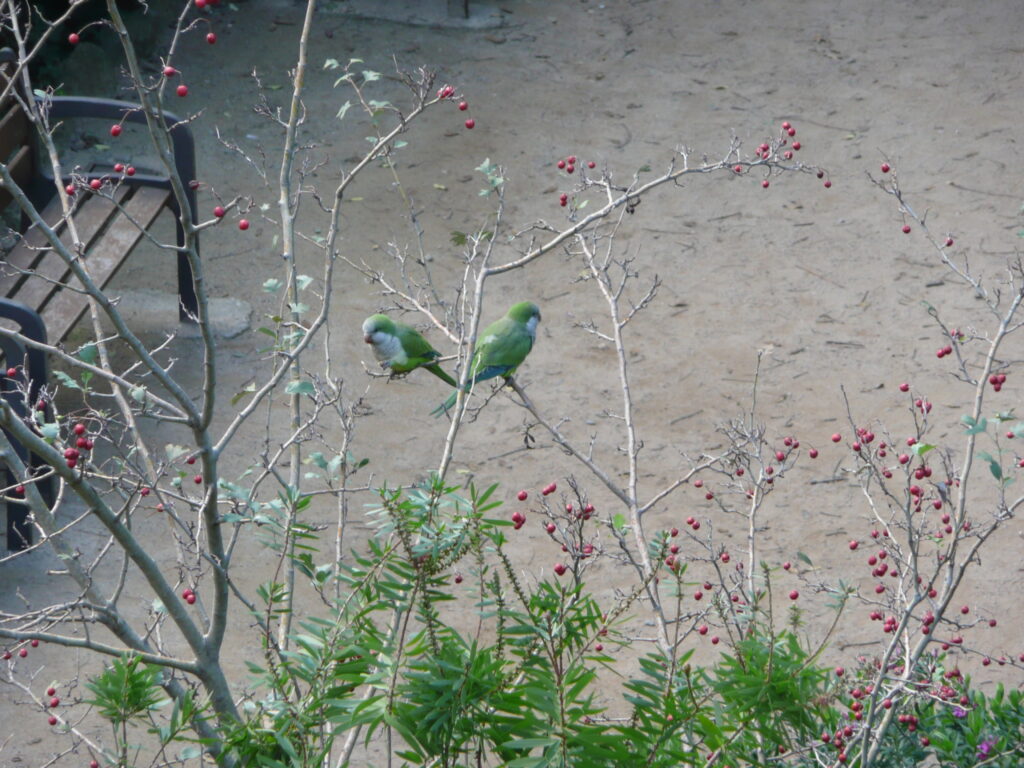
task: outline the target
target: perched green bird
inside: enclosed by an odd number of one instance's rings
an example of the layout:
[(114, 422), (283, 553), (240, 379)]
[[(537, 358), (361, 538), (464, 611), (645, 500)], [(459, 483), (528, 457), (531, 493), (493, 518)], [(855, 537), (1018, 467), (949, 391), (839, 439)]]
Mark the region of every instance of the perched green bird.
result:
[(421, 366), (454, 388), (458, 383), (434, 362), (440, 355), (419, 332), (407, 325), (393, 321), (385, 314), (375, 314), (365, 320), (362, 327), (365, 342), (371, 345), (375, 357), (384, 367), (389, 369), (392, 375), (405, 374)]
[[(536, 329), (542, 315), (537, 305), (528, 301), (514, 304), (503, 317), (479, 333), (465, 392), (479, 382), (499, 376), (510, 378), (532, 349), (536, 336)], [(448, 411), (456, 401), (458, 392), (453, 392), (445, 402), (431, 413), (436, 416)]]

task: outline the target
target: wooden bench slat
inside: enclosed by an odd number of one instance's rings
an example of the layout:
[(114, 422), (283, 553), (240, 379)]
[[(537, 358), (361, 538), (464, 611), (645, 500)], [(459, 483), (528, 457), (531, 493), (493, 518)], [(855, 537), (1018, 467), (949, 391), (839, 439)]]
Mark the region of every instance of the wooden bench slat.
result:
[[(30, 182), (33, 174), (33, 160), (31, 146), (24, 145), (8, 163), (8, 168), (15, 182), (20, 188), (25, 189)], [(4, 185), (0, 182), (0, 210), (5, 209), (12, 201), (13, 197)]]
[[(22, 298), (21, 291), (28, 277), (25, 271), (37, 271), (48, 255), (52, 256), (45, 235), (37, 228), (32, 228), (0, 265), (0, 294), (10, 298), (16, 298), (34, 308), (41, 306), (33, 298)], [(77, 232), (87, 251), (101, 233), (115, 210), (113, 202), (107, 198), (91, 196), (72, 210)], [(42, 218), (60, 234), (62, 242), (70, 247), (71, 239), (64, 222), (59, 198), (55, 197), (42, 212)], [(131, 190), (123, 185), (114, 190), (112, 198), (121, 204)], [(51, 279), (59, 279), (67, 272), (52, 266), (42, 272)], [(55, 256), (62, 268), (64, 262)], [(46, 295), (39, 295), (39, 302)], [(41, 287), (36, 289), (37, 296)]]
[(13, 152), (18, 148), (28, 146), (29, 142), (29, 123), (27, 117), (19, 104), (10, 101), (11, 106), (0, 120), (0, 162), (6, 162)]
[[(93, 247), (87, 252), (85, 263), (91, 277), (98, 286), (105, 288), (143, 235), (139, 227), (148, 228), (169, 201), (171, 191), (153, 187), (141, 187), (124, 205), (125, 211), (139, 226), (134, 225), (126, 216), (118, 214)], [(87, 299), (79, 292), (81, 285), (77, 279), (72, 277), (68, 282), (69, 288), (58, 292), (50, 298), (44, 309), (45, 317), (50, 338), (56, 340), (65, 338), (87, 310)]]

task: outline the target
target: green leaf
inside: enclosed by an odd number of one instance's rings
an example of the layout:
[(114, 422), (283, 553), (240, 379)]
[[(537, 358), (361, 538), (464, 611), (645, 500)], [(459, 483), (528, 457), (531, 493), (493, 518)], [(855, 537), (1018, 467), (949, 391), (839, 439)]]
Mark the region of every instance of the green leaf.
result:
[(295, 380), (288, 383), (285, 389), (286, 394), (303, 394), (311, 396), (315, 395), (315, 389), (312, 383), (308, 380)]
[(625, 530), (627, 522), (625, 515), (622, 513), (616, 513), (613, 517), (613, 526), (616, 530), (621, 531)]
[(264, 292), (273, 293), (279, 290), (283, 284), (282, 281), (275, 278), (270, 278), (261, 285)]
[(141, 404), (145, 404), (147, 395), (147, 389), (143, 386), (138, 386), (131, 389), (130, 394), (133, 400)]
[(347, 100), (339, 109), (336, 115), (336, 119), (342, 120), (345, 116), (348, 110), (351, 108), (352, 104), (350, 100)]
[(82, 346), (78, 352), (78, 357), (84, 362), (88, 364), (94, 364), (98, 358), (98, 350), (95, 343), (89, 343)]
[(935, 446), (930, 444), (922, 443), (916, 443), (910, 447), (911, 452), (918, 456), (922, 456), (935, 448)]
[(381, 76), (380, 73), (370, 70), (364, 70), (362, 73), (365, 82), (372, 82), (380, 79)]
[(450, 240), (454, 246), (465, 246), (468, 241), (468, 237), (465, 232), (457, 231), (453, 231), (450, 236)]
[(802, 561), (809, 566), (813, 567), (813, 563), (809, 557), (809, 556), (799, 550), (796, 554), (798, 560)]
[(190, 449), (184, 446), (173, 444), (165, 444), (165, 453), (167, 456), (169, 461), (174, 461), (182, 456), (190, 453)]
[(67, 387), (80, 390), (81, 386), (73, 378), (63, 371), (53, 371), (53, 375)]
[(296, 283), (299, 290), (304, 290), (313, 282), (314, 278), (310, 276), (306, 275), (298, 275), (296, 279)]
[(40, 431), (43, 437), (47, 442), (51, 442), (57, 439), (60, 434), (60, 428), (58, 424), (54, 422), (47, 422), (49, 423), (44, 423), (39, 426)]
[(976, 455), (981, 459), (987, 462), (991, 473), (998, 480), (1002, 480), (1003, 476), (1001, 467), (998, 461), (988, 453), (984, 451), (978, 451)]
[(234, 405), (247, 395), (256, 391), (256, 383), (253, 381), (248, 384), (231, 398), (231, 404)]
[(968, 435), (983, 433), (987, 427), (987, 420), (982, 416), (977, 422), (970, 415), (962, 415), (961, 420), (968, 428), (964, 433)]

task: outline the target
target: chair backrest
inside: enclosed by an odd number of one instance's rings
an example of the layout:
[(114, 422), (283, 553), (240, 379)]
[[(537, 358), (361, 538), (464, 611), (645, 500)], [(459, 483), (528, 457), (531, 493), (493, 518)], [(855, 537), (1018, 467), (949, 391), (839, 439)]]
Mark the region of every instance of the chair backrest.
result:
[[(3, 97), (0, 101), (0, 161), (6, 164), (15, 182), (23, 189), (27, 189), (34, 176), (34, 157), (32, 145), (31, 124), (22, 107), (15, 96), (16, 84), (10, 81), (17, 67), (7, 48), (0, 52), (0, 93)], [(12, 196), (0, 179), (0, 210), (6, 208), (12, 200)]]

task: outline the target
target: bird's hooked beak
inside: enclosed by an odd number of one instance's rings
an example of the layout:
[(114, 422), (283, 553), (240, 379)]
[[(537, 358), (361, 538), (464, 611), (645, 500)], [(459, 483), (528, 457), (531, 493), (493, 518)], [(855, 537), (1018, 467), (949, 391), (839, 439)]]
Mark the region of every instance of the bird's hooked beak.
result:
[(368, 344), (372, 344), (373, 342), (373, 338), (372, 334), (365, 334), (364, 337), (364, 342)]

